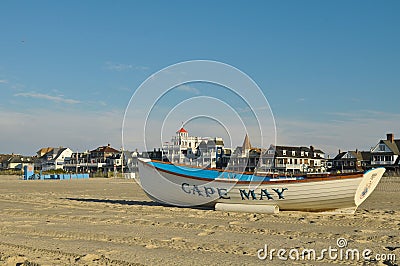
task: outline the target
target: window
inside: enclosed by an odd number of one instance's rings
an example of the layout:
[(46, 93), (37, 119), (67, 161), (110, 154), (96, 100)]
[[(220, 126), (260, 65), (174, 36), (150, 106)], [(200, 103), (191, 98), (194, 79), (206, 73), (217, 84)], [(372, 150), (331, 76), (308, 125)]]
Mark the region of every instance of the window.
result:
[(304, 156), (304, 151), (301, 151), (301, 156)]
[(292, 156), (295, 156), (296, 154), (296, 152), (294, 151), (292, 151)]
[(384, 144), (380, 144), (379, 147), (379, 151), (385, 151), (385, 145)]
[(350, 166), (354, 166), (354, 162), (352, 160), (350, 163)]
[(283, 155), (286, 155), (286, 150), (283, 150)]

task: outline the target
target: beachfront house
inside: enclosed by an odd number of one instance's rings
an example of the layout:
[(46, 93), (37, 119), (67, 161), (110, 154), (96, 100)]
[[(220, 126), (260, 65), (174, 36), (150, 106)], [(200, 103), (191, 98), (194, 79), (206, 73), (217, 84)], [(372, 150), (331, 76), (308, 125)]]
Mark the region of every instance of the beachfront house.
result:
[(0, 154), (0, 170), (6, 170), (8, 166), (8, 160), (13, 156), (10, 154)]
[[(65, 163), (69, 161), (71, 157), (73, 152), (70, 148), (60, 147), (58, 148), (50, 148), (48, 152), (39, 157), (38, 161), (41, 167), (41, 170), (44, 171), (53, 170), (64, 169), (64, 167)], [(39, 152), (43, 150), (42, 148)]]
[(349, 151), (341, 152), (339, 149), (339, 153), (333, 158), (331, 167), (330, 171), (345, 172), (352, 172), (363, 171), (370, 167), (371, 157), (371, 151), (358, 151), (357, 149), (354, 151)]
[(163, 160), (165, 160), (177, 164), (184, 164), (196, 166), (209, 167), (215, 167), (222, 162), (222, 152), (224, 144), (222, 138), (216, 137), (213, 138), (209, 137), (190, 136), (187, 130), (182, 127), (177, 131), (175, 136), (172, 137), (171, 142), (165, 142), (162, 148)]
[(222, 159), (224, 143), (222, 139), (223, 138), (211, 138), (209, 139), (203, 139), (200, 143), (197, 148), (196, 154), (198, 155), (198, 159), (197, 157), (196, 160), (197, 165), (202, 166), (207, 166), (213, 168), (221, 168), (222, 166)]
[(152, 159), (150, 160), (164, 161), (167, 159), (163, 158), (163, 151), (159, 148), (154, 148), (153, 151), (146, 151), (141, 153), (140, 157), (147, 158)]
[(106, 170), (107, 172), (112, 171), (122, 171), (122, 164), (126, 165), (125, 164), (122, 154), (122, 152), (118, 152), (120, 153), (115, 153), (110, 156), (106, 158)]
[(224, 159), (223, 157), (224, 164), (227, 164), (226, 169), (229, 170), (241, 172), (254, 172), (259, 162), (260, 156), (262, 151), (260, 148), (252, 147), (249, 136), (246, 133), (242, 146), (238, 146), (234, 151), (230, 153), (224, 154)]
[(67, 161), (66, 159), (64, 166), (64, 170), (68, 172), (77, 172), (75, 173), (81, 172), (86, 173), (87, 171), (88, 173), (91, 166), (89, 163), (90, 163), (90, 153), (89, 151), (86, 151), (82, 152), (73, 152), (71, 156)]
[(262, 152), (261, 158), (262, 158), (257, 171), (264, 172), (271, 172), (292, 173), (296, 174), (303, 173), (318, 173), (326, 171), (326, 163), (325, 154), (321, 149), (316, 149), (312, 146), (308, 147), (300, 146), (279, 146), (271, 145), (268, 149)]
[[(118, 154), (121, 154), (121, 152), (114, 148), (109, 144), (106, 146), (101, 146), (91, 151), (90, 152), (90, 160), (89, 164), (91, 172), (101, 171), (101, 172), (105, 171), (109, 171), (114, 168), (114, 163), (117, 161), (113, 160), (108, 160), (108, 158), (114, 157)], [(113, 164), (111, 165), (107, 165), (111, 163)]]
[(388, 133), (387, 138), (379, 141), (371, 150), (371, 167), (384, 167), (388, 170), (393, 171), (399, 171), (400, 165), (400, 139), (395, 139), (393, 133)]
[(136, 176), (138, 173), (138, 158), (140, 155), (137, 151), (124, 151), (123, 154), (124, 155), (123, 160), (124, 177), (127, 178), (136, 178)]
[(78, 172), (91, 173), (100, 171), (101, 172), (117, 171), (121, 171), (124, 161), (121, 157), (121, 152), (112, 147), (109, 143), (107, 146), (101, 146), (95, 149), (90, 151), (78, 152), (73, 153), (68, 161), (66, 161), (64, 169), (69, 172)]
[(23, 170), (24, 166), (29, 165), (33, 165), (34, 163), (34, 159), (36, 158), (29, 156), (25, 156), (17, 154), (4, 154), (0, 155), (0, 169), (3, 170)]

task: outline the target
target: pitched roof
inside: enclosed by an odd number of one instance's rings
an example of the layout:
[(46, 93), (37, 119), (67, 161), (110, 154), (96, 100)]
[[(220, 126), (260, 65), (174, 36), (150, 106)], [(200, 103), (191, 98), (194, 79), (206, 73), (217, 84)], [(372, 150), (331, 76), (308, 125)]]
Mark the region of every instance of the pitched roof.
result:
[[(297, 157), (299, 156), (307, 158), (321, 158), (323, 157), (318, 155), (320, 154), (324, 154), (323, 150), (315, 149), (311, 146), (312, 147), (296, 146), (271, 146), (270, 149), (273, 148), (275, 151), (275, 156), (283, 157)], [(291, 152), (295, 150), (295, 155), (293, 156)], [(284, 149), (287, 152), (285, 156), (283, 153)], [(304, 152), (303, 156), (301, 156), (301, 152)], [(313, 156), (315, 152), (316, 156)], [(305, 154), (307, 151), (308, 155)]]
[(394, 154), (398, 154), (399, 156), (400, 152), (400, 139), (397, 139), (392, 142), (389, 140), (381, 140), (380, 143), (384, 143), (386, 145), (392, 150)]
[(53, 158), (56, 159), (64, 152), (64, 151), (68, 149), (69, 148), (59, 148), (55, 157)]
[(117, 153), (121, 152), (117, 150), (108, 145), (106, 146), (101, 146), (96, 149), (95, 149), (90, 152), (95, 152), (110, 153)]
[(342, 157), (348, 152), (340, 152), (340, 153), (336, 155), (333, 159), (334, 160), (338, 160), (342, 159)]
[(33, 163), (33, 157), (28, 156), (16, 155), (12, 155), (8, 160), (9, 163)]
[(0, 154), (0, 163), (5, 162), (6, 162), (14, 155), (8, 154)]
[(182, 127), (176, 132), (179, 133), (189, 133)]
[(42, 156), (47, 153), (52, 151), (54, 148), (52, 147), (48, 147), (44, 148), (41, 148), (41, 149), (37, 151), (38, 156)]
[[(333, 160), (339, 160), (343, 159), (344, 156), (349, 153), (350, 154), (351, 154), (353, 158), (357, 159), (359, 161), (370, 161), (371, 157), (371, 152), (367, 151), (348, 151), (346, 152), (342, 152), (337, 155), (336, 156)], [(348, 159), (350, 158), (345, 158)]]
[(245, 136), (245, 137), (242, 147), (243, 150), (250, 150), (252, 148), (251, 145), (248, 135), (247, 133)]
[[(41, 156), (42, 158), (47, 159), (48, 159), (50, 155), (52, 160), (53, 158), (57, 157), (56, 156), (62, 148), (52, 148), (47, 151), (49, 152), (47, 152)], [(40, 155), (39, 153), (38, 155)]]

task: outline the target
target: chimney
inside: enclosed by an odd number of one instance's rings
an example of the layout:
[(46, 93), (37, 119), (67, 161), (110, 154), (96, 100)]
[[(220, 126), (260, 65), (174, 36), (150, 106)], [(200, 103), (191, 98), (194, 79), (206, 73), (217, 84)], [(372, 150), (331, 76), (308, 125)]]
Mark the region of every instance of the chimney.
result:
[(314, 151), (314, 147), (312, 146), (310, 146), (310, 150), (313, 151)]
[(387, 140), (393, 143), (394, 141), (394, 134), (392, 133), (388, 133), (387, 136)]
[(107, 146), (110, 147), (110, 146), (109, 142)]
[(339, 155), (341, 152), (340, 148), (338, 151)]

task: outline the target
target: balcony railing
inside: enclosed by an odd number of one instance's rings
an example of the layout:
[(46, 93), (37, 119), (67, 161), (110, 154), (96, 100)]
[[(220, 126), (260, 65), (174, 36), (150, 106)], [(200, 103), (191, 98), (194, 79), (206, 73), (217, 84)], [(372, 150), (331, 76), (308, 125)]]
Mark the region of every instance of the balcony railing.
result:
[(371, 165), (391, 165), (395, 163), (394, 161), (371, 161)]
[(302, 169), (304, 165), (302, 164), (277, 164), (276, 167), (279, 168), (294, 169)]
[(105, 163), (85, 163), (73, 164), (67, 163), (69, 164), (64, 164), (64, 167), (103, 167), (107, 164)]

